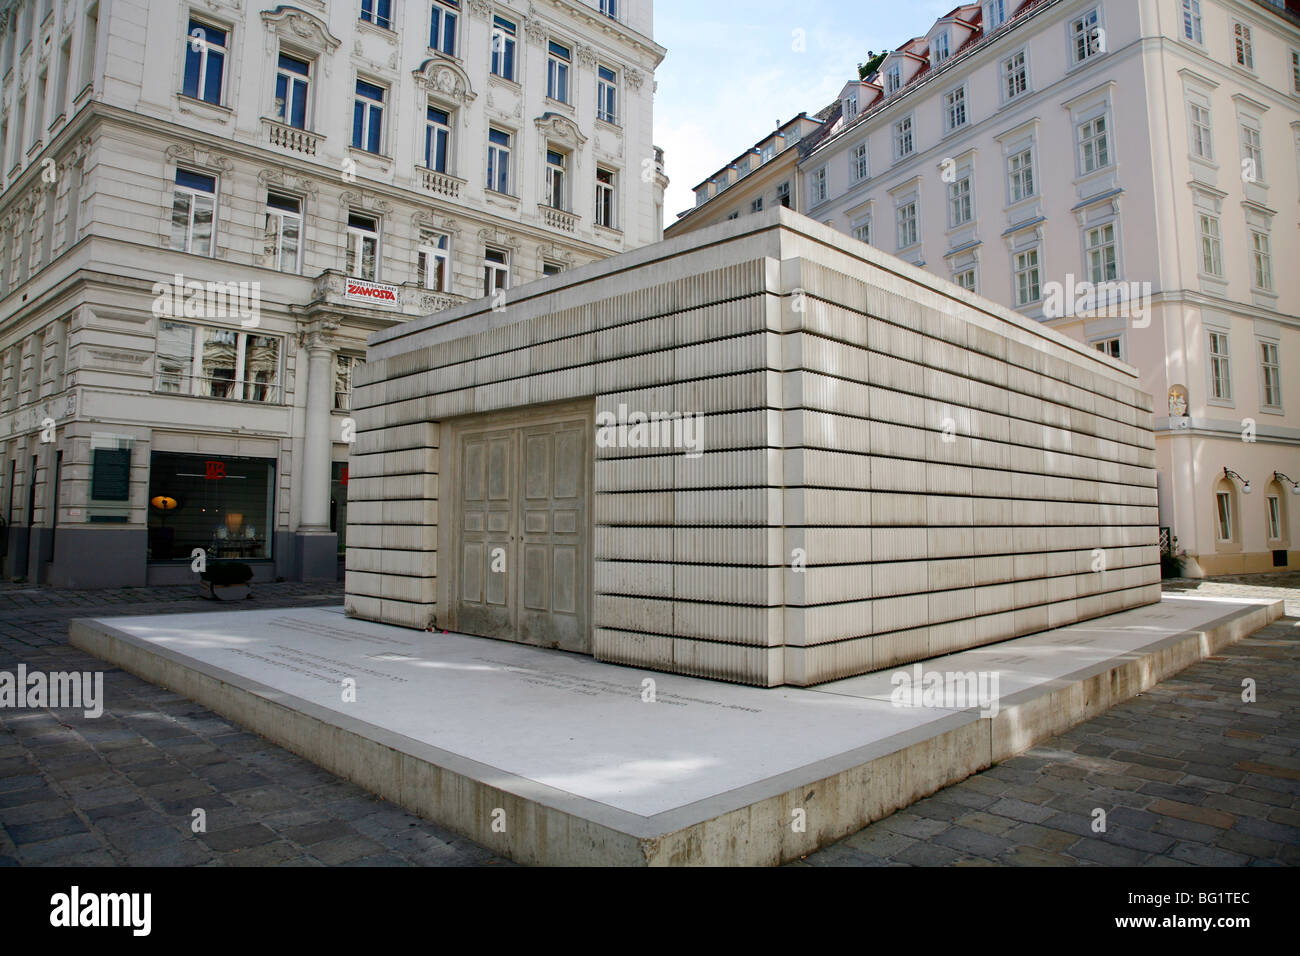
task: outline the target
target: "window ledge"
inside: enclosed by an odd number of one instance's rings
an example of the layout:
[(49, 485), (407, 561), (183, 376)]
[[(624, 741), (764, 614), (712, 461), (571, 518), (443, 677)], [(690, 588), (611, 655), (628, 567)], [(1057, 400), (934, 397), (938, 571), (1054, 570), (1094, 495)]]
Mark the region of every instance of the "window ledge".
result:
[(213, 118), (223, 122), (229, 122), (235, 113), (232, 109), (223, 105), (192, 97), (182, 93), (176, 93), (176, 99), (179, 111), (190, 113), (207, 113)]

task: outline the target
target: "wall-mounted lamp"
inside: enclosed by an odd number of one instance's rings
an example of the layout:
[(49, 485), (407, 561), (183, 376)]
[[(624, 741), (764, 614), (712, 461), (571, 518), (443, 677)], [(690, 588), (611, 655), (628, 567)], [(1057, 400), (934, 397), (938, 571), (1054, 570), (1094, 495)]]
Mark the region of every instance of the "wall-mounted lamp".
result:
[(1225, 477), (1230, 480), (1234, 478), (1241, 482), (1242, 486), (1242, 490), (1244, 494), (1248, 495), (1252, 493), (1253, 489), (1251, 482), (1245, 479), (1239, 474), (1225, 467), (1224, 471)]
[(1292, 485), (1292, 493), (1296, 495), (1300, 495), (1300, 484), (1286, 475), (1276, 471), (1274, 473), (1274, 479), (1280, 482), (1284, 481)]

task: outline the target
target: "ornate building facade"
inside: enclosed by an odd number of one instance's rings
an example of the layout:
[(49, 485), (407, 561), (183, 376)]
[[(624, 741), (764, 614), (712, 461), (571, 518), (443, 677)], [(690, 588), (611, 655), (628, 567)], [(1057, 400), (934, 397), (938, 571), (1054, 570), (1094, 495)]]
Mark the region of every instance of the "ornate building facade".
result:
[(651, 142), (654, 72), (666, 52), (653, 42), (652, 4), (596, 1), (308, 0), (261, 9), (240, 0), (179, 3), (174, 0), (11, 0), (0, 7), (0, 494), (5, 576), (69, 586), (111, 586), (192, 581), (195, 564), (226, 558), (249, 561), (260, 579), (335, 579), (345, 543), (351, 380), (371, 332), (487, 295), (504, 308), (513, 288), (662, 238), (663, 157)]

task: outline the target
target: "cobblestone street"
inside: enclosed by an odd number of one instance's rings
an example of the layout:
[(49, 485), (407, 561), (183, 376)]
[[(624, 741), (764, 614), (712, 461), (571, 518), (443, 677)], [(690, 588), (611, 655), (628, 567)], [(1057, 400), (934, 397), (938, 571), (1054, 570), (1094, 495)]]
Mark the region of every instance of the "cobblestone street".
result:
[[(1287, 617), (1143, 695), (1031, 750), (874, 824), (795, 865), (1227, 865), (1300, 864), (1300, 574), (1209, 582), (1171, 581), (1168, 590), (1287, 599)], [(105, 671), (106, 713), (93, 721), (77, 711), (0, 710), (0, 865), (510, 865), (481, 847), (382, 801), (197, 705), (118, 670)], [(99, 670), (102, 664), (67, 644), (67, 622), (74, 618), (339, 604), (339, 586), (259, 583), (254, 600), (225, 606), (200, 600), (190, 586), (72, 592), (0, 584), (0, 669)], [(1242, 679), (1257, 682), (1257, 703), (1241, 703)], [(206, 812), (207, 833), (191, 832), (192, 811)], [(1105, 833), (1091, 832), (1096, 807), (1108, 814)]]

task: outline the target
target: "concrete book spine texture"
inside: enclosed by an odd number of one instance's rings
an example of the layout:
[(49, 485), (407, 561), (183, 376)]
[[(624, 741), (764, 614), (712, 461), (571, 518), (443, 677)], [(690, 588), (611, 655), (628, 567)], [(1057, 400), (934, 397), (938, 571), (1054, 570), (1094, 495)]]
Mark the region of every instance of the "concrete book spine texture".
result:
[[(589, 653), (604, 661), (763, 686), (811, 685), (1099, 617), (1161, 599), (1152, 403), (1128, 367), (829, 229), (780, 210), (696, 233), (514, 290), (504, 311), (479, 302), (378, 334), (355, 397), (358, 434), (350, 463), (347, 609), (355, 617), (410, 627), (455, 630)], [(615, 427), (637, 417), (680, 417), (639, 433)]]

